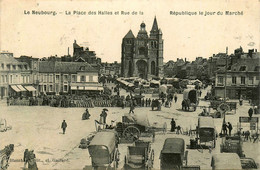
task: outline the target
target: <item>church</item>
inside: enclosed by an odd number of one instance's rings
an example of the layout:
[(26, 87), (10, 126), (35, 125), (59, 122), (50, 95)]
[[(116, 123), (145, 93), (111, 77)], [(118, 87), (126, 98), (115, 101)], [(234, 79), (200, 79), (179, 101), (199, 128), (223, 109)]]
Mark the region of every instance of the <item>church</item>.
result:
[(122, 41), (121, 72), (122, 77), (139, 77), (145, 79), (149, 79), (155, 77), (163, 77), (163, 46), (162, 31), (158, 27), (157, 21), (155, 16), (151, 31), (149, 37), (146, 30), (146, 26), (144, 22), (140, 24), (140, 29), (136, 37), (135, 37), (131, 29), (125, 36)]

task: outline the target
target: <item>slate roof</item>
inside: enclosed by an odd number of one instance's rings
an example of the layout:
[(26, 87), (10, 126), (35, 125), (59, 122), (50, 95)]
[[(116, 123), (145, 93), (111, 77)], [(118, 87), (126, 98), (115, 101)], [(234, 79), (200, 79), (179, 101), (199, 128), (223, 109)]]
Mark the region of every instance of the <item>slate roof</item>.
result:
[(153, 25), (151, 31), (158, 31), (158, 26), (156, 16), (154, 19)]
[(131, 38), (135, 38), (134, 34), (133, 34), (132, 30), (128, 30), (130, 31), (124, 36), (124, 40), (126, 38), (130, 39)]
[(39, 64), (39, 72), (42, 73), (76, 73), (81, 71), (90, 72), (96, 72), (98, 71), (89, 64), (85, 62), (61, 62), (45, 61), (41, 61)]
[(0, 53), (0, 63), (15, 64), (21, 63), (15, 59), (15, 58), (8, 55), (9, 54)]

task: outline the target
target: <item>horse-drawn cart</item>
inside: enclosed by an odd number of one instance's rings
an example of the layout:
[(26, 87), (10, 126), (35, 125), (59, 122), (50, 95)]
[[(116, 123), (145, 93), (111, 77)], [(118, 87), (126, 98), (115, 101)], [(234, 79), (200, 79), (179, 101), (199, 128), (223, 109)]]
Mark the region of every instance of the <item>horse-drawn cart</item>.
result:
[(136, 141), (134, 146), (128, 146), (127, 154), (125, 157), (125, 163), (124, 168), (125, 170), (132, 169), (143, 169), (147, 170), (152, 168), (153, 167), (154, 155), (154, 150), (151, 149), (151, 147), (150, 142)]
[(147, 137), (153, 137), (154, 140), (155, 136), (155, 132), (160, 131), (166, 132), (167, 126), (166, 121), (163, 125), (159, 125), (155, 123), (151, 125), (150, 124), (146, 115), (138, 115), (134, 114), (136, 115), (123, 116), (122, 118), (122, 122), (118, 122), (116, 126), (116, 130), (118, 133), (120, 138), (123, 138), (127, 140), (128, 141), (134, 142), (135, 140), (139, 139), (140, 136)]
[(182, 106), (182, 110), (184, 110), (189, 111), (192, 106), (193, 108), (193, 110), (196, 111), (196, 108), (199, 103), (198, 93), (196, 89), (187, 89), (183, 91), (183, 97)]
[(197, 132), (197, 141), (199, 141), (200, 146), (201, 144), (202, 143), (211, 142), (213, 148), (215, 148), (216, 142), (216, 132), (213, 119), (212, 117), (199, 117), (198, 121)]
[(102, 131), (97, 133), (92, 140), (89, 145), (88, 148), (89, 153), (91, 158), (92, 166), (85, 166), (84, 170), (85, 169), (93, 169), (95, 170), (99, 168), (110, 169), (116, 169), (118, 166), (119, 157), (118, 144), (118, 140), (116, 132), (113, 130), (108, 130), (106, 131)]

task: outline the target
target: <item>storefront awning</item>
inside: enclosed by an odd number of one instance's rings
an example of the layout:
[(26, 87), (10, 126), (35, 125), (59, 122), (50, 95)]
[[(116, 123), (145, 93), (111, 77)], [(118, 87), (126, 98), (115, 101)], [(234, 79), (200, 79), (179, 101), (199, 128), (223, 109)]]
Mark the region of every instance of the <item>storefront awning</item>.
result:
[(79, 87), (75, 86), (71, 86), (71, 90), (89, 90), (98, 91), (102, 91), (105, 89), (103, 87), (99, 87), (87, 86), (77, 86)]
[(89, 90), (102, 91), (103, 89), (103, 87), (85, 87), (85, 90)]
[(79, 90), (84, 90), (84, 87), (79, 86), (78, 89)]
[(28, 91), (21, 85), (15, 85), (22, 91)]
[(36, 91), (36, 89), (32, 86), (23, 86), (29, 91)]
[(19, 92), (21, 92), (21, 90), (15, 85), (11, 85), (11, 87), (14, 91)]
[(77, 90), (77, 86), (71, 86), (71, 90)]

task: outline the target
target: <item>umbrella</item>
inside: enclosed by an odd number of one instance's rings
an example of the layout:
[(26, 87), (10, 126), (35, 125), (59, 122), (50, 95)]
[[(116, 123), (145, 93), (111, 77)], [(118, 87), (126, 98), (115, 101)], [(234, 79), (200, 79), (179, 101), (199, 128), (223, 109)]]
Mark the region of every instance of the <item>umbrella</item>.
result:
[(102, 109), (105, 111), (108, 111), (108, 109), (106, 108)]

